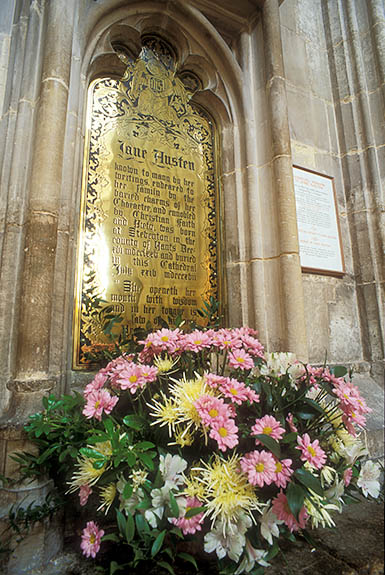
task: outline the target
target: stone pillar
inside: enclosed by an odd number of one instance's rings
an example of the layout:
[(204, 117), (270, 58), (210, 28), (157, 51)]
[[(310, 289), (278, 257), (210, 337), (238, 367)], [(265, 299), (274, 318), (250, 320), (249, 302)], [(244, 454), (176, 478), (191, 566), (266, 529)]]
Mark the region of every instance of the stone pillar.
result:
[[(15, 272), (13, 286), (9, 270), (0, 284), (1, 293), (15, 293), (14, 299), (2, 301), (1, 306), (11, 318), (8, 375), (9, 408), (0, 422), (0, 473), (12, 479), (12, 483), (1, 485), (0, 527), (5, 525), (10, 505), (25, 507), (32, 502), (40, 505), (52, 487), (52, 482), (44, 479), (32, 483), (20, 480), (16, 465), (9, 457), (16, 451), (32, 451), (22, 428), (29, 414), (42, 409), (41, 401), (43, 394), (54, 387), (59, 374), (51, 367), (50, 352), (52, 333), (52, 312), (58, 228), (62, 191), (62, 169), (67, 120), (68, 96), (72, 57), (73, 29), (77, 5), (76, 0), (53, 0), (38, 2), (21, 1), (23, 11), (20, 20), (21, 33), (26, 33), (24, 70), (18, 70), (17, 62), (7, 76), (24, 74), (25, 84), (21, 78), (20, 100), (17, 104), (16, 119), (11, 149), (5, 157), (10, 166), (8, 179), (2, 181), (8, 199), (2, 258), (12, 266), (8, 269), (21, 268), (21, 272)], [(43, 566), (61, 548), (61, 525), (54, 528), (47, 521), (37, 524), (22, 544), (23, 554), (16, 548), (5, 565), (3, 556), (0, 571), (9, 575), (20, 575)], [(31, 92), (30, 98), (23, 95), (28, 88)]]
[(31, 409), (35, 403), (30, 394), (37, 395), (36, 399), (40, 402), (41, 394), (54, 386), (57, 374), (50, 372), (50, 351), (52, 299), (57, 237), (57, 227), (60, 205), (64, 142), (72, 51), (73, 22), (75, 9), (73, 1), (63, 3), (59, 0), (50, 0), (47, 5), (47, 23), (41, 84), (37, 113), (27, 216), (24, 262), (17, 348), (16, 378), (9, 386), (15, 397), (20, 395), (21, 405), (30, 404), (27, 409)]
[(384, 175), (384, 153), (385, 135), (382, 127), (384, 110), (383, 89), (384, 49), (381, 43), (385, 29), (385, 15), (382, 3), (375, 0), (362, 4), (359, 10), (356, 2), (348, 0), (340, 5), (330, 1), (324, 4), (324, 18), (332, 76), (332, 82), (347, 208), (347, 216), (351, 235), (353, 262), (360, 322), (363, 359), (369, 362), (372, 376), (382, 385), (384, 381), (384, 284), (385, 270), (383, 257), (385, 237), (383, 227), (382, 192)]
[(292, 161), (285, 82), (278, 0), (265, 0), (263, 7), (263, 26), (267, 96), (269, 104), (270, 123), (272, 136), (272, 161), (275, 184), (275, 203), (277, 207), (279, 239), (279, 251), (281, 278), (281, 305), (283, 321), (283, 334), (282, 339), (285, 351), (290, 351), (296, 353), (297, 357), (303, 361), (307, 360), (307, 342), (305, 324), (302, 278), (300, 262), (295, 198), (292, 168)]

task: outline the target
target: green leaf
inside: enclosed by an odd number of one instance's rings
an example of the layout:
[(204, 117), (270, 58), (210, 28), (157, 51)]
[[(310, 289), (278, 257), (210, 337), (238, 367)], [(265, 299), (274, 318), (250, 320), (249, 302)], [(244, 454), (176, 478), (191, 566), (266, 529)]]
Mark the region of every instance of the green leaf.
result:
[(300, 512), (303, 506), (304, 501), (306, 493), (302, 487), (294, 483), (290, 483), (286, 492), (289, 507), (292, 513), (297, 520)]
[(104, 455), (99, 452), (96, 450), (89, 448), (85, 447), (87, 448), (81, 448), (80, 451), (81, 455), (83, 455), (88, 458), (95, 459), (104, 459)]
[(187, 553), (181, 552), (176, 555), (185, 561), (191, 563), (195, 568), (198, 572), (198, 566), (194, 557)]
[(123, 418), (123, 423), (128, 427), (132, 428), (136, 430), (140, 430), (145, 425), (146, 421), (143, 417), (133, 414), (129, 415), (128, 415)]
[(278, 442), (268, 435), (262, 434), (257, 434), (255, 437), (266, 447), (279, 459), (280, 457), (280, 447)]
[(122, 495), (124, 499), (129, 499), (131, 496), (133, 492), (133, 488), (131, 484), (127, 482), (123, 490), (123, 491)]
[(156, 446), (151, 442), (147, 441), (143, 441), (138, 443), (135, 445), (135, 450), (138, 450), (145, 451), (149, 449), (153, 448)]
[(201, 507), (195, 507), (188, 510), (185, 515), (185, 519), (189, 519), (205, 511), (207, 507), (203, 506), (199, 506)]
[(145, 535), (150, 533), (150, 528), (146, 520), (143, 515), (139, 514), (138, 513), (135, 517), (135, 521), (138, 533), (143, 539)]
[(296, 415), (300, 418), (304, 420), (310, 420), (312, 419), (317, 415), (313, 412), (315, 411), (306, 411), (302, 410), (300, 411), (296, 411)]
[(163, 530), (157, 537), (154, 542), (151, 549), (151, 557), (155, 557), (155, 556), (160, 550), (163, 544), (164, 539), (166, 534), (166, 530)]
[(337, 365), (339, 366), (334, 366), (331, 370), (334, 375), (338, 378), (343, 377), (347, 374), (347, 370), (345, 366)]
[(303, 468), (299, 468), (294, 472), (294, 476), (306, 487), (322, 497), (324, 494), (321, 484), (318, 478), (314, 476), (311, 472)]
[(178, 538), (183, 539), (184, 539), (184, 536), (180, 528), (178, 527), (173, 527), (173, 528), (169, 530), (169, 532), (177, 536)]
[(125, 460), (130, 467), (132, 467), (134, 466), (136, 462), (136, 458), (135, 454), (129, 451), (127, 451), (127, 453), (125, 455)]
[(146, 510), (150, 508), (151, 506), (151, 502), (150, 498), (146, 497), (142, 499), (139, 504), (136, 505), (136, 509), (141, 510)]
[(105, 459), (100, 460), (99, 458), (99, 460), (95, 460), (93, 463), (93, 468), (99, 470), (103, 468), (106, 462)]
[(176, 500), (174, 495), (172, 491), (170, 489), (169, 494), (170, 502), (171, 516), (175, 518), (178, 518), (180, 514), (179, 508)]
[(306, 541), (307, 543), (313, 547), (317, 547), (318, 545), (317, 543), (310, 533), (306, 530), (302, 530), (302, 535)]
[(162, 567), (168, 571), (171, 575), (175, 575), (175, 572), (171, 565), (168, 562), (164, 561), (158, 561), (157, 564), (158, 566)]
[(107, 541), (119, 542), (119, 537), (114, 533), (106, 535), (105, 534), (102, 538), (102, 542)]
[(108, 434), (109, 438), (111, 438), (114, 434), (115, 429), (113, 420), (110, 418), (108, 418), (103, 421), (105, 429)]
[(123, 536), (125, 536), (126, 528), (126, 521), (125, 517), (122, 512), (120, 512), (117, 508), (116, 510), (118, 527), (120, 532)]
[(145, 467), (146, 467), (151, 471), (153, 471), (155, 468), (154, 463), (150, 455), (146, 453), (139, 453), (138, 456), (141, 461)]
[(126, 522), (125, 535), (127, 543), (131, 543), (129, 542), (133, 539), (135, 532), (135, 525), (134, 520), (131, 514), (129, 513), (128, 513)]
[(314, 408), (314, 410), (322, 414), (325, 414), (326, 416), (326, 413), (324, 409), (320, 404), (313, 400), (308, 398), (304, 398), (306, 399), (304, 400), (306, 403)]
[(280, 549), (278, 543), (275, 541), (273, 545), (269, 550), (267, 555), (263, 558), (265, 561), (269, 561), (272, 559), (279, 553)]
[(285, 443), (289, 443), (293, 441), (296, 442), (296, 441), (298, 434), (297, 432), (289, 432), (291, 433), (287, 433), (282, 439), (281, 442), (287, 444)]

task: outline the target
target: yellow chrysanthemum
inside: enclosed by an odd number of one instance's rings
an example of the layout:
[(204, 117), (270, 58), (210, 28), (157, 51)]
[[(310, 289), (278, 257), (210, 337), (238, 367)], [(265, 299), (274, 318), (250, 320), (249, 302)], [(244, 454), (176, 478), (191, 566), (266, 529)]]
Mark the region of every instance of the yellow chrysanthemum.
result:
[(171, 445), (178, 445), (182, 447), (182, 448), (186, 446), (190, 446), (193, 444), (194, 438), (192, 434), (187, 430), (189, 429), (184, 429), (184, 430), (177, 426), (174, 435), (175, 441), (171, 443), (168, 444)]
[(191, 472), (190, 476), (185, 478), (185, 488), (182, 495), (193, 498), (194, 497), (198, 498), (199, 500), (203, 502), (205, 495), (205, 486), (201, 483), (197, 479), (193, 472)]
[(348, 433), (349, 432), (345, 429), (336, 429), (336, 434), (339, 440), (343, 443), (345, 447), (348, 447), (353, 445), (357, 442), (357, 438)]
[(178, 423), (186, 422), (189, 428), (193, 423), (197, 427), (201, 427), (201, 419), (194, 404), (202, 395), (209, 395), (214, 396), (215, 394), (214, 390), (207, 385), (203, 377), (197, 375), (196, 379), (188, 380), (184, 377), (181, 381), (173, 380), (174, 384), (170, 386), (170, 393), (177, 408), (179, 416), (178, 419)]
[(95, 460), (87, 457), (82, 456), (78, 458), (76, 465), (79, 469), (73, 473), (72, 479), (69, 483), (70, 487), (69, 492), (72, 492), (78, 489), (83, 485), (87, 485), (91, 486), (96, 483), (107, 468), (107, 464), (104, 464), (102, 468), (98, 469), (94, 469), (94, 464)]
[(255, 493), (253, 486), (248, 482), (248, 478), (246, 474), (240, 471), (239, 457), (235, 454), (230, 459), (226, 460), (216, 455), (211, 464), (203, 463), (203, 468), (195, 468), (194, 471), (200, 471), (199, 475), (197, 479), (204, 487), (204, 491), (201, 497), (207, 508), (206, 515), (210, 517), (214, 523), (215, 519), (219, 519), (223, 525), (224, 534), (235, 523), (242, 512), (249, 514), (253, 520), (251, 511), (257, 508), (261, 513), (264, 504), (260, 502)]
[(100, 497), (102, 502), (98, 509), (99, 510), (105, 509), (105, 511), (106, 515), (113, 502), (115, 498), (117, 490), (116, 487), (115, 483), (111, 483), (106, 486), (101, 488), (100, 491)]
[(167, 355), (163, 358), (160, 356), (156, 356), (153, 361), (154, 364), (157, 368), (159, 373), (161, 374), (165, 373), (169, 373), (173, 371), (173, 369), (178, 362), (180, 358), (178, 357), (174, 359)]
[(148, 404), (153, 411), (149, 414), (156, 420), (150, 425), (154, 425), (158, 424), (162, 427), (168, 424), (169, 434), (170, 438), (174, 429), (179, 416), (178, 410), (173, 400), (167, 397), (161, 392), (161, 401), (153, 399), (151, 404)]

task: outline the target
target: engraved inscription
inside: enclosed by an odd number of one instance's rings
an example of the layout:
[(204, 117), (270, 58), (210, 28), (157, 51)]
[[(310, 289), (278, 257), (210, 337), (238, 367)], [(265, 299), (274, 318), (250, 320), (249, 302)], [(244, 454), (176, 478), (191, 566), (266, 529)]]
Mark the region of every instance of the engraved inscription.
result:
[(85, 303), (95, 298), (103, 306), (112, 305), (114, 313), (123, 314), (123, 323), (129, 331), (150, 321), (156, 326), (159, 316), (174, 317), (183, 310), (185, 319), (194, 319), (197, 308), (212, 295), (218, 297), (216, 204), (217, 198), (214, 153), (214, 126), (207, 114), (190, 102), (191, 95), (176, 76), (174, 69), (163, 64), (149, 48), (144, 47), (138, 61), (129, 65), (123, 80), (104, 79), (96, 81), (90, 87), (89, 107), (91, 124), (83, 190), (82, 229), (79, 255), (74, 364), (83, 365), (81, 346), (104, 342), (98, 313)]

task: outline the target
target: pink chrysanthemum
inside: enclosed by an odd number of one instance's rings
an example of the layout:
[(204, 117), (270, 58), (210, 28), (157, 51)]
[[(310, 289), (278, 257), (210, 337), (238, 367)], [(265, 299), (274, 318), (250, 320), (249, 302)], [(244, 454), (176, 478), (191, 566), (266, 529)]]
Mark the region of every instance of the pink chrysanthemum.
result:
[(255, 451), (247, 453), (240, 461), (241, 468), (243, 472), (247, 473), (250, 484), (261, 487), (265, 484), (269, 485), (274, 481), (276, 473), (276, 464), (273, 455), (265, 450), (259, 451), (255, 450)]
[(163, 329), (157, 331), (149, 334), (146, 339), (139, 342), (144, 348), (140, 355), (140, 360), (145, 362), (151, 359), (155, 354), (159, 354), (164, 351), (171, 355), (179, 352), (182, 345), (183, 334), (179, 329), (171, 330), (163, 328)]
[(95, 376), (93, 380), (86, 386), (83, 393), (85, 398), (87, 398), (92, 392), (100, 390), (104, 385), (108, 378), (108, 375), (104, 373), (98, 372)]
[(317, 440), (311, 442), (309, 436), (306, 432), (302, 437), (300, 436), (297, 437), (298, 446), (296, 448), (302, 452), (301, 459), (303, 461), (308, 461), (313, 467), (317, 469), (321, 469), (325, 463), (327, 458), (325, 453), (319, 445), (319, 441)]
[[(176, 518), (171, 519), (172, 523), (181, 529), (184, 535), (190, 534), (194, 534), (196, 531), (200, 531), (202, 527), (201, 526), (204, 520), (204, 511), (192, 517), (187, 519), (186, 517)], [(195, 497), (188, 497), (186, 503), (186, 515), (189, 510), (202, 506), (202, 503)]]
[(249, 388), (243, 383), (233, 378), (226, 378), (226, 381), (220, 384), (219, 387), (220, 392), (226, 397), (231, 399), (232, 402), (240, 405), (247, 400), (252, 402), (255, 401), (259, 401), (259, 396)]
[(348, 416), (345, 412), (342, 416), (342, 420), (348, 432), (355, 438), (357, 434), (354, 424), (362, 428), (366, 428), (366, 418), (362, 415), (358, 414), (354, 412), (350, 412)]
[(143, 375), (142, 370), (142, 366), (137, 364), (133, 362), (129, 362), (123, 370), (119, 374), (116, 380), (117, 385), (119, 385), (120, 389), (125, 390), (129, 389), (130, 393), (134, 395), (139, 387), (144, 387), (146, 383), (146, 379)]
[(158, 373), (158, 369), (154, 366), (151, 366), (144, 364), (140, 366), (141, 368), (141, 374), (144, 379), (147, 383), (151, 383), (155, 381), (157, 377)]
[(232, 330), (223, 328), (216, 333), (213, 338), (213, 345), (218, 348), (224, 350), (228, 350), (238, 348), (242, 346), (241, 341), (236, 337), (234, 337)]
[(80, 504), (81, 506), (85, 506), (92, 491), (91, 487), (87, 484), (85, 484), (80, 486), (79, 493)]
[(237, 436), (238, 428), (232, 419), (219, 418), (211, 423), (210, 437), (216, 440), (218, 444), (219, 449), (224, 452), (229, 448), (233, 448), (234, 446), (238, 444), (238, 434)]
[(343, 478), (345, 487), (349, 486), (350, 483), (352, 478), (353, 473), (353, 469), (351, 468), (349, 468), (344, 471)]
[(223, 399), (210, 396), (206, 395), (202, 395), (199, 399), (194, 402), (194, 405), (202, 421), (203, 425), (207, 426), (211, 426), (214, 421), (221, 420), (225, 420), (229, 419), (230, 415), (228, 407), (225, 403)]
[(254, 368), (254, 362), (251, 356), (242, 349), (238, 349), (229, 353), (228, 358), (229, 364), (231, 368), (235, 369), (248, 370)]
[(104, 534), (104, 530), (99, 529), (98, 525), (92, 521), (87, 523), (86, 528), (83, 529), (82, 540), (80, 546), (84, 555), (88, 557), (96, 558), (95, 557), (100, 548), (101, 539)]
[(210, 388), (216, 389), (221, 385), (227, 382), (229, 378), (215, 374), (211, 373), (207, 373), (209, 374), (205, 374), (204, 379), (205, 377), (205, 381)]
[(348, 414), (352, 411), (358, 414), (362, 415), (371, 411), (372, 409), (368, 408), (357, 387), (350, 382), (346, 382), (343, 380), (338, 383), (339, 384), (334, 386), (334, 392), (340, 400), (341, 402), (340, 406), (343, 411)]
[(253, 356), (259, 357), (263, 357), (264, 355), (264, 349), (261, 343), (255, 338), (249, 335), (246, 335), (242, 336), (242, 342), (248, 353)]
[[(271, 437), (276, 440), (280, 440), (285, 433), (285, 429), (280, 426), (280, 422), (276, 420), (273, 416), (265, 415), (263, 418), (257, 419), (251, 429), (252, 435), (256, 435), (260, 434), (267, 435)], [(262, 443), (256, 438), (256, 445), (260, 445)]]
[(87, 402), (82, 412), (85, 417), (89, 419), (94, 417), (100, 421), (103, 413), (109, 414), (117, 403), (119, 398), (115, 396), (111, 396), (109, 392), (105, 388), (97, 391), (91, 392), (87, 397)]
[(286, 420), (288, 424), (291, 431), (292, 432), (296, 433), (298, 432), (298, 428), (295, 426), (294, 421), (294, 417), (292, 413), (288, 413)]
[(211, 338), (208, 332), (204, 332), (199, 330), (194, 330), (194, 331), (184, 336), (184, 350), (189, 351), (197, 352), (210, 347), (212, 342)]
[(294, 471), (291, 467), (292, 461), (291, 459), (286, 459), (282, 460), (275, 460), (275, 472), (274, 483), (279, 487), (286, 488), (287, 484), (290, 482), (290, 478)]
[(105, 373), (110, 379), (110, 386), (119, 388), (119, 385), (117, 384), (117, 380), (122, 370), (124, 370), (131, 361), (131, 356), (127, 356), (123, 355), (111, 361), (101, 372)]
[(291, 532), (306, 528), (306, 523), (308, 516), (307, 512), (304, 505), (299, 513), (298, 522), (292, 513), (288, 504), (287, 498), (285, 494), (281, 490), (272, 503), (272, 508), (274, 513), (278, 519), (283, 521), (287, 526)]

